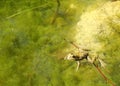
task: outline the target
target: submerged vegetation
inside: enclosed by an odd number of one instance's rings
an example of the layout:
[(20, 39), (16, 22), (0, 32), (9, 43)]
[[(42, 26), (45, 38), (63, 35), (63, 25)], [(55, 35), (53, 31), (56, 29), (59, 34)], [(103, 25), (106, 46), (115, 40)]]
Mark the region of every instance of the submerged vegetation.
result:
[[(64, 61), (63, 58), (67, 53), (74, 50), (68, 47), (72, 47), (63, 39), (66, 38), (72, 40), (76, 40), (77, 43), (82, 45), (87, 42), (82, 40), (87, 37), (83, 33), (83, 39), (79, 38), (78, 36), (82, 32), (77, 32), (76, 28), (76, 24), (80, 21), (88, 20), (82, 27), (86, 27), (80, 30), (87, 34), (89, 32), (88, 37), (93, 37), (91, 45), (87, 46), (86, 44), (85, 46), (92, 49), (103, 58), (107, 64), (106, 70), (102, 69), (102, 70), (106, 75), (108, 77), (118, 86), (119, 86), (120, 82), (120, 61), (119, 63), (120, 58), (119, 56), (120, 40), (119, 35), (120, 37), (120, 14), (119, 10), (115, 15), (105, 17), (106, 19), (100, 26), (95, 28), (102, 30), (101, 34), (96, 35), (93, 31), (91, 34), (91, 26), (88, 25), (92, 24), (90, 17), (92, 16), (87, 16), (86, 19), (83, 17), (88, 11), (88, 15), (94, 10), (96, 10), (104, 4), (108, 2), (111, 3), (115, 3), (120, 4), (119, 0), (115, 2), (110, 2), (110, 0), (95, 0), (19, 0), (21, 1), (13, 0), (0, 0), (0, 86), (111, 86), (105, 82), (94, 67), (90, 64), (82, 63), (80, 68), (78, 72), (75, 72), (76, 65), (74, 62)], [(102, 44), (102, 49), (97, 49), (95, 42)], [(109, 32), (110, 31), (109, 35), (106, 36), (104, 30)], [(94, 43), (96, 48), (93, 48)], [(85, 30), (87, 26), (89, 28), (86, 30)], [(93, 41), (94, 38), (98, 39)], [(110, 72), (106, 72), (107, 69)], [(82, 16), (80, 20), (81, 14)]]

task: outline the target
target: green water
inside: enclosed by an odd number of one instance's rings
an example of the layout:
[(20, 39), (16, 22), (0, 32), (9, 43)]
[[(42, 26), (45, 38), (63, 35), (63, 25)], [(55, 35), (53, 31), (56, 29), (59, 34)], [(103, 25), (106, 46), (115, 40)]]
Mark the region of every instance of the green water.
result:
[[(97, 0), (61, 0), (60, 3), (59, 11), (56, 18), (54, 23), (52, 23), (53, 19), (54, 19), (56, 14), (55, 13), (57, 8), (57, 4), (56, 0), (0, 0), (0, 86), (110, 86), (110, 84), (107, 84), (97, 71), (92, 65), (88, 64), (84, 65), (83, 63), (82, 66), (77, 73), (76, 71), (75, 73), (76, 64), (73, 62), (65, 61), (62, 59), (68, 52), (64, 50), (70, 47), (68, 46), (71, 46), (62, 39), (66, 38), (70, 40), (73, 40), (74, 35), (75, 35), (73, 26), (74, 27), (75, 26), (79, 19), (80, 15), (85, 12), (85, 10), (91, 5), (95, 5), (92, 7), (96, 7), (96, 3), (100, 2)], [(117, 86), (119, 86), (120, 82), (119, 65), (119, 58), (113, 60), (112, 59), (107, 61), (109, 65), (108, 68), (111, 71), (108, 73), (103, 70), (107, 76), (108, 77), (115, 82)], [(114, 54), (108, 47), (106, 49), (108, 56), (115, 57), (115, 56), (119, 57), (119, 53), (117, 50)], [(110, 45), (110, 47), (112, 46), (119, 47), (119, 40), (117, 43), (115, 40), (115, 43)], [(118, 37), (118, 34), (114, 35)], [(115, 39), (111, 37), (112, 38), (108, 40)], [(114, 64), (110, 64), (111, 61)], [(104, 1), (108, 1), (106, 0), (101, 0)]]

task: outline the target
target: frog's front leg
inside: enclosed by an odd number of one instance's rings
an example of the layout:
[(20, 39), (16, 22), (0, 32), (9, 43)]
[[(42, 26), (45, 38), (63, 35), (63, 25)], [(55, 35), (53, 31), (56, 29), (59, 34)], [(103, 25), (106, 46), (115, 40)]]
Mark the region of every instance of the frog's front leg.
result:
[(76, 70), (77, 72), (80, 66), (80, 61), (75, 61), (77, 62), (77, 66)]

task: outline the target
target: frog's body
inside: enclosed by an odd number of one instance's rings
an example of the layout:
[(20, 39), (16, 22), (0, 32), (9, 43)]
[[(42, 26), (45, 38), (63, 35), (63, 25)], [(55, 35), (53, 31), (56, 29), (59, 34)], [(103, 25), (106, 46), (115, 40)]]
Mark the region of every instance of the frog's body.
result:
[[(105, 65), (105, 64), (102, 60), (97, 57), (90, 58), (90, 56), (88, 52), (80, 52), (76, 54), (75, 55), (71, 53), (68, 54), (65, 58), (65, 60), (73, 60), (77, 62), (77, 66), (76, 71), (79, 69), (80, 63), (83, 59), (84, 61), (84, 59), (93, 64), (94, 62), (94, 64), (98, 63), (98, 61), (103, 68)], [(97, 64), (97, 65), (98, 65), (99, 64)]]

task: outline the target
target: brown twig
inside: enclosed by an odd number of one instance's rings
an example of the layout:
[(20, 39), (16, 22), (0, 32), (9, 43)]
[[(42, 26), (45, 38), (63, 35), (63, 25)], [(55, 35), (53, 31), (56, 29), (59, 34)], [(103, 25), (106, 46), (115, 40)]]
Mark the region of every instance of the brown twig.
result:
[(60, 0), (56, 0), (57, 4), (57, 8), (52, 21), (51, 24), (54, 24), (56, 20), (59, 10), (60, 6)]
[(66, 39), (63, 39), (73, 45), (74, 47), (78, 49), (82, 49), (84, 51), (92, 51), (89, 49), (82, 48), (78, 46), (73, 42)]
[(101, 71), (97, 65), (96, 66), (94, 62), (93, 64), (98, 71), (105, 80), (105, 81), (109, 83), (113, 86), (115, 86), (115, 84), (105, 76), (105, 74)]

